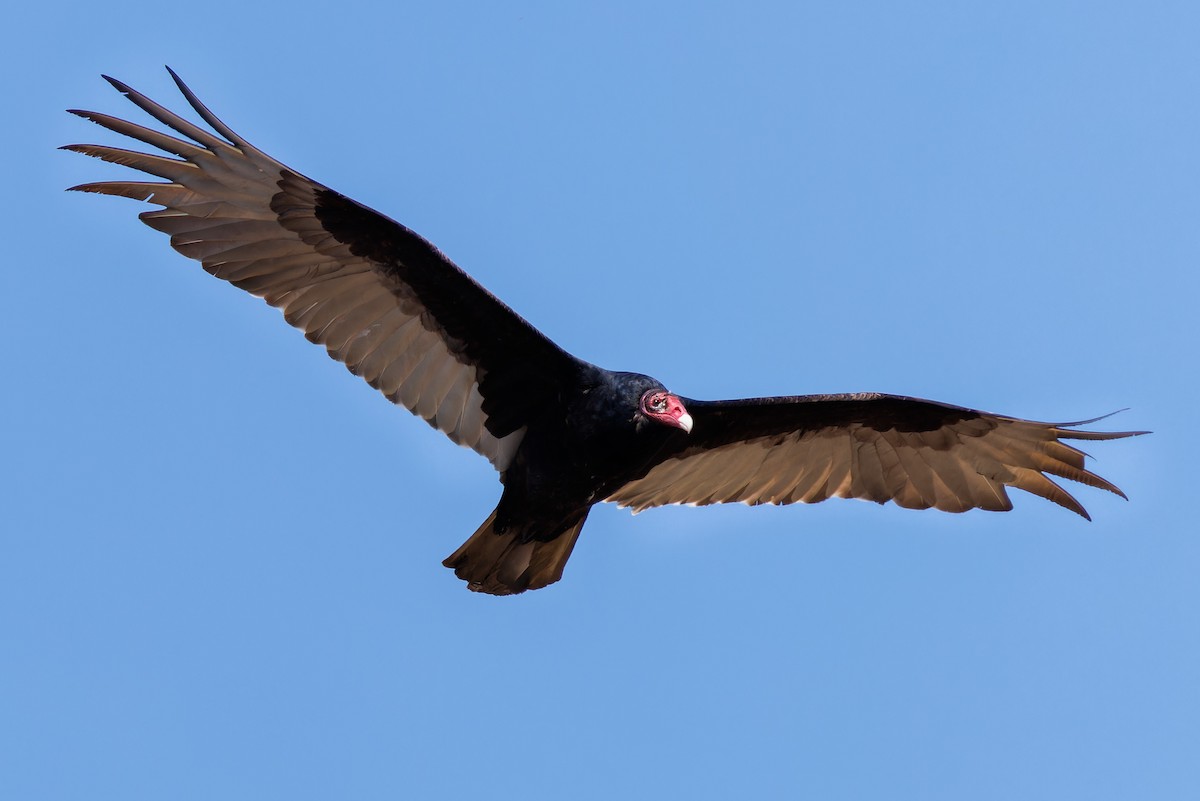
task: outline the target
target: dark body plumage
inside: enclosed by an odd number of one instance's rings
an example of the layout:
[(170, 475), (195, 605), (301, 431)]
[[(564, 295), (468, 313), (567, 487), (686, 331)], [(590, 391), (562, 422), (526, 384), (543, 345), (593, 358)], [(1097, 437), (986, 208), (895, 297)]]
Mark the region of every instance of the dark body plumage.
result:
[(115, 181), (80, 185), (77, 190), (135, 198), (164, 207), (140, 215), (149, 226), (169, 234), (174, 247), (213, 274), (283, 310), (286, 320), (394, 402), (403, 405), (457, 442), (485, 455), (499, 471), (504, 489), (496, 510), (445, 563), (474, 590), (509, 595), (558, 581), (592, 504), (608, 500), (639, 510), (666, 504), (817, 502), (835, 496), (954, 511), (1012, 508), (1005, 489), (1010, 485), (1042, 496), (1086, 517), (1083, 506), (1047, 476), (1057, 476), (1121, 494), (1115, 486), (1084, 468), (1085, 455), (1062, 440), (1106, 440), (1141, 432), (1087, 432), (1066, 424), (1037, 423), (913, 398), (876, 394), (781, 397), (712, 402), (679, 398), (649, 376), (604, 370), (564, 352), (411, 230), (278, 163), (225, 126), (176, 78), (177, 85), (211, 131), (187, 121), (117, 81), (108, 80), (135, 104), (184, 139), (103, 114), (72, 112), (175, 156), (168, 157), (96, 145), (73, 145), (66, 148), (140, 170), (165, 181)]

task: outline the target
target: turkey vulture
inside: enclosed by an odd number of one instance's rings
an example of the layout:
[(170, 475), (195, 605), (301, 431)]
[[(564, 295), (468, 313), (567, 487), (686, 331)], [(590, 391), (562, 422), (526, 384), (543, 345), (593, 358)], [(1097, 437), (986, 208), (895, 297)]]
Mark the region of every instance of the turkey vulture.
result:
[(98, 145), (70, 145), (64, 148), (135, 169), (164, 180), (84, 183), (73, 190), (126, 197), (163, 207), (141, 213), (142, 222), (170, 236), (172, 246), (211, 273), (281, 309), (286, 320), (386, 396), (493, 463), (504, 487), (497, 507), (472, 536), (443, 563), (474, 590), (501, 596), (544, 587), (559, 580), (592, 505), (606, 500), (638, 510), (669, 504), (818, 502), (834, 496), (950, 511), (1012, 509), (1005, 487), (1024, 489), (1088, 518), (1083, 506), (1047, 476), (1065, 478), (1125, 496), (1116, 486), (1085, 468), (1085, 454), (1063, 440), (1110, 440), (1144, 432), (1097, 432), (1076, 428), (1095, 420), (1058, 424), (1028, 421), (909, 397), (880, 394), (818, 395), (701, 402), (675, 394), (647, 375), (602, 369), (566, 353), (410, 229), (275, 161), (225, 126), (172, 71), (178, 89), (208, 128), (191, 123), (116, 80), (105, 78), (140, 109), (183, 138), (98, 112), (70, 112), (164, 152), (157, 155)]

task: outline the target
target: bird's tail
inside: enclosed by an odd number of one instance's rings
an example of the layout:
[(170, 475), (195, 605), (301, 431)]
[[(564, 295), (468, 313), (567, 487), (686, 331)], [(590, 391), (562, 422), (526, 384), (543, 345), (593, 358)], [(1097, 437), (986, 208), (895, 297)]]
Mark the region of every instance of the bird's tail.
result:
[(588, 510), (584, 510), (575, 521), (568, 524), (561, 534), (549, 541), (521, 541), (521, 527), (513, 526), (502, 534), (496, 532), (494, 527), (496, 516), (495, 510), (465, 543), (443, 562), (444, 566), (454, 569), (456, 576), (467, 581), (469, 590), (495, 595), (508, 595), (544, 587), (559, 580), (586, 519)]

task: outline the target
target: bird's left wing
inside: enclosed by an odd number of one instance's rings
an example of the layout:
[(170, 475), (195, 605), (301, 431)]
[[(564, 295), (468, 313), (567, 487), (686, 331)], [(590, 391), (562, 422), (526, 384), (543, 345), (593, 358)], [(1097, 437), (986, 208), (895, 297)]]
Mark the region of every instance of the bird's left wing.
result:
[(1072, 480), (1124, 496), (1116, 486), (1085, 468), (1085, 454), (1061, 440), (1102, 440), (1122, 438), (1145, 432), (1095, 432), (1073, 428), (1084, 423), (1052, 424), (1018, 419), (907, 397), (877, 394), (849, 394), (751, 399), (714, 402), (683, 400), (694, 420), (693, 431), (640, 476), (624, 484), (606, 499), (637, 510), (661, 505), (736, 502), (751, 504), (815, 503), (831, 497), (858, 498), (915, 509), (934, 508), (958, 513), (974, 507), (999, 511), (1012, 509), (1005, 487), (1014, 487), (1042, 496), (1087, 518), (1085, 508), (1047, 475)]
[(170, 235), (173, 248), (201, 262), (206, 271), (260, 297), (283, 311), (286, 320), (394, 402), (403, 405), (457, 442), (486, 455), (501, 472), (508, 466), (533, 411), (567, 386), (582, 363), (570, 356), (474, 281), (432, 245), (407, 228), (294, 171), (254, 147), (218, 120), (172, 72), (180, 91), (211, 130), (189, 122), (113, 78), (108, 81), (145, 112), (186, 140), (101, 113), (73, 110), (75, 114), (165, 152), (163, 156), (98, 145), (70, 145), (65, 148), (162, 177), (166, 182), (118, 181), (83, 184), (72, 189), (144, 200), (165, 207), (139, 215), (146, 224)]

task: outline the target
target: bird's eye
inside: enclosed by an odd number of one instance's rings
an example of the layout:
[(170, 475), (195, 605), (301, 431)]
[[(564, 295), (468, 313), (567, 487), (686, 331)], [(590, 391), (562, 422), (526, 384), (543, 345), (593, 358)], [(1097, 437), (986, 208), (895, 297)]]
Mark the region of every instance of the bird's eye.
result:
[(653, 410), (659, 412), (665, 411), (668, 405), (666, 395), (661, 393), (652, 396), (648, 405)]

